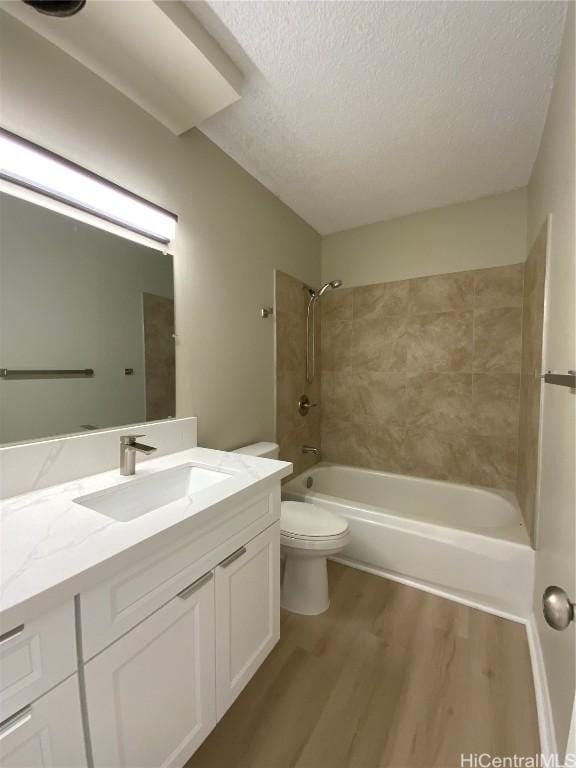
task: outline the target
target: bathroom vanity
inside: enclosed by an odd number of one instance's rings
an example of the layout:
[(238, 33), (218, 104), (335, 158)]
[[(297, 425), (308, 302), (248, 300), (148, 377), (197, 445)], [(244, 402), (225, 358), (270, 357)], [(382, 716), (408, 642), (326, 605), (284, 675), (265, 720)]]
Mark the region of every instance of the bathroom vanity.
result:
[[(165, 240), (130, 239), (69, 216), (69, 208), (54, 210), (0, 189), (3, 234), (1, 303), (8, 322), (2, 324), (0, 382), (0, 763), (3, 768), (154, 768), (183, 765), (231, 705), (279, 638), (280, 480), (292, 471), (289, 463), (198, 448), (195, 417), (174, 419), (176, 370), (173, 265)], [(145, 202), (147, 206), (175, 224), (176, 216)], [(134, 206), (143, 199), (126, 192)]]
[(5, 766), (69, 768), (127, 766), (182, 766), (225, 713), (279, 638), (279, 546), (280, 480), (291, 472), (291, 464), (193, 447), (142, 462), (134, 477), (121, 477), (117, 469), (5, 499), (2, 510), (2, 596), (0, 602), (0, 763)]

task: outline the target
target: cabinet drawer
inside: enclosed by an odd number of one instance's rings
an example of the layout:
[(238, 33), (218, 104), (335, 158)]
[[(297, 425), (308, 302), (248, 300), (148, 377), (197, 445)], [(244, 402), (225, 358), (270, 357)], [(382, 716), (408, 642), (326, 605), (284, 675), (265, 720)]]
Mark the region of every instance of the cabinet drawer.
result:
[(180, 590), (213, 567), (231, 552), (279, 518), (280, 500), (279, 488), (228, 512), (218, 525), (145, 558), (89, 591), (82, 593), (80, 598), (84, 660), (89, 659), (127, 632), (167, 602)]
[(75, 671), (77, 663), (75, 637), (74, 605), (72, 599), (57, 609), (25, 623), (8, 627), (3, 625), (0, 636), (0, 722), (40, 696)]
[(33, 703), (0, 724), (0, 763), (3, 768), (85, 768), (86, 760), (77, 675), (75, 674)]

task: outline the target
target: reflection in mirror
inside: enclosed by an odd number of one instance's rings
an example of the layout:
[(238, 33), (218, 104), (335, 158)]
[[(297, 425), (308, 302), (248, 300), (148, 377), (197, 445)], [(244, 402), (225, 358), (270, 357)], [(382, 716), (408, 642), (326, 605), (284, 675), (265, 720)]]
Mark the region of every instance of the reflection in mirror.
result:
[(0, 444), (172, 417), (175, 413), (175, 374), (173, 268), (171, 256), (20, 199), (0, 192)]

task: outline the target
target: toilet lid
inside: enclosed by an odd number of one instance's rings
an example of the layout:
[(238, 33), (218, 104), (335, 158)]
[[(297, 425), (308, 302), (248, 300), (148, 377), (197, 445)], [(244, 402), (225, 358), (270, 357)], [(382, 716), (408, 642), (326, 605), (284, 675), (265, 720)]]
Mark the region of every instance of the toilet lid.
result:
[(289, 536), (314, 537), (324, 538), (339, 535), (347, 531), (348, 525), (344, 519), (332, 513), (313, 504), (303, 502), (285, 501), (281, 504), (281, 531)]

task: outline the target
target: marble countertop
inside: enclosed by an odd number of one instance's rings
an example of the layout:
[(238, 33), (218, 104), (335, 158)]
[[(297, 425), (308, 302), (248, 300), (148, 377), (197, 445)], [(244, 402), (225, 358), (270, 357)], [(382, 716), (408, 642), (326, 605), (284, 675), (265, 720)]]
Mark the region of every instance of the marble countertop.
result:
[[(0, 616), (2, 624), (52, 606), (108, 577), (112, 565), (116, 569), (127, 554), (151, 546), (163, 546), (193, 532), (219, 510), (223, 510), (290, 474), (292, 467), (289, 463), (202, 448), (193, 448), (137, 464), (135, 477), (122, 477), (117, 469), (6, 499), (0, 503)], [(111, 487), (132, 482), (169, 468), (190, 463), (228, 473), (229, 477), (214, 485), (128, 522), (119, 522), (74, 502), (77, 497)]]

